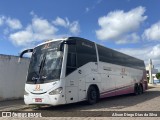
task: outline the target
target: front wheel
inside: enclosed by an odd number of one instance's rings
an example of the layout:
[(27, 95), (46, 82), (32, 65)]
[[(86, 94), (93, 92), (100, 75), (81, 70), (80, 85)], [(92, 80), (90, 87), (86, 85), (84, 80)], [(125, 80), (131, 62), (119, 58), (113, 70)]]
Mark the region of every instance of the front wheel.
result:
[(87, 93), (87, 100), (88, 104), (92, 104), (91, 105), (96, 103), (98, 100), (99, 95), (98, 91), (94, 86), (90, 86)]

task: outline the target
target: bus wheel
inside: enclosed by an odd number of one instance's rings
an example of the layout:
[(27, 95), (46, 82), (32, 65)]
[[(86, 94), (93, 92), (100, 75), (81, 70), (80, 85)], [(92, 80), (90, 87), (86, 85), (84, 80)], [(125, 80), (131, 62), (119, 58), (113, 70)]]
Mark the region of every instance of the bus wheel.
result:
[(139, 93), (139, 89), (138, 84), (135, 84), (134, 89), (134, 95), (138, 95)]
[(96, 103), (97, 102), (98, 98), (99, 95), (97, 94), (99, 94), (96, 88), (94, 86), (90, 86), (87, 93), (87, 100), (88, 104), (90, 104), (91, 105)]
[(143, 88), (141, 84), (138, 86), (138, 93), (141, 94), (143, 93)]

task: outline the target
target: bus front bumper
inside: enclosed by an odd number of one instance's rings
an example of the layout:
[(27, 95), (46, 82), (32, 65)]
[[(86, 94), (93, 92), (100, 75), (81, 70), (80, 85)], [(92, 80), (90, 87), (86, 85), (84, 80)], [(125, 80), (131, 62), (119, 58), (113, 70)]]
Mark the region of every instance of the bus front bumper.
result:
[(54, 106), (64, 104), (66, 103), (65, 96), (61, 94), (51, 95), (47, 94), (49, 95), (46, 94), (45, 96), (44, 94), (42, 95), (28, 94), (30, 95), (24, 95), (24, 100), (25, 104), (30, 105), (50, 105)]

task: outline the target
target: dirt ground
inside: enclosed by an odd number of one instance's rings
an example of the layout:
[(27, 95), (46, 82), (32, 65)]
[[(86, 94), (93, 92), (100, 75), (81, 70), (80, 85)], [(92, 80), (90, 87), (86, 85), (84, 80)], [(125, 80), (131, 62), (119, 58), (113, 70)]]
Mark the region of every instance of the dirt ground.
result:
[[(145, 111), (149, 113), (155, 113), (150, 115), (156, 116), (156, 111), (159, 115), (160, 113), (160, 86), (151, 86), (144, 94), (136, 96), (129, 94), (131, 95), (126, 95), (118, 96), (102, 99), (96, 104), (94, 105), (88, 105), (84, 102), (77, 103), (65, 105), (57, 106), (46, 106), (39, 109), (34, 109), (30, 108), (33, 106), (28, 106), (24, 105), (23, 100), (19, 100), (9, 101), (0, 102), (0, 111), (8, 111), (13, 110), (11, 111), (28, 112), (26, 111), (32, 112), (36, 112), (41, 113), (44, 117), (40, 118), (37, 119), (42, 120), (41, 119), (47, 120), (52, 119), (59, 120), (64, 119), (68, 120), (79, 119), (79, 120), (83, 119), (87, 120), (91, 120), (100, 119), (98, 120), (107, 119), (118, 119), (116, 120), (124, 119), (128, 120), (129, 119), (138, 119), (136, 120), (142, 119), (149, 120), (153, 119), (157, 120), (160, 119), (160, 118), (157, 117), (131, 117), (133, 112), (137, 112), (140, 116), (141, 112)], [(108, 114), (110, 115), (114, 113), (115, 115), (116, 113), (120, 115), (121, 112), (129, 114), (128, 117), (103, 117)], [(1, 117), (0, 119), (7, 120), (12, 119), (10, 118), (3, 118)], [(24, 118), (29, 120), (33, 119), (37, 118)], [(21, 118), (11, 118), (14, 119), (23, 119)], [(44, 116), (50, 116), (53, 118), (47, 117)], [(113, 111), (112, 112), (112, 113), (109, 112)]]

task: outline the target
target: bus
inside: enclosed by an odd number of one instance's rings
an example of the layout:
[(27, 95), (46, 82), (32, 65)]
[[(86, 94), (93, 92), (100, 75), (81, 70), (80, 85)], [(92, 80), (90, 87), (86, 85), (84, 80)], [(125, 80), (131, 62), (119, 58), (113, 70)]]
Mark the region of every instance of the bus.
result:
[(30, 105), (50, 105), (55, 106), (57, 105), (73, 103), (82, 101), (86, 101), (90, 104), (94, 104), (101, 98), (119, 95), (132, 93), (136, 95), (141, 94), (147, 89), (147, 83), (145, 66), (144, 61), (130, 56), (112, 49), (103, 46), (96, 43), (83, 38), (77, 37), (67, 37), (69, 38), (55, 39), (46, 41), (38, 45), (32, 49), (25, 49), (20, 55), (21, 59), (25, 53), (32, 52), (30, 63), (27, 75), (27, 79), (25, 85), (24, 100), (25, 104)]

